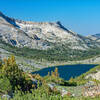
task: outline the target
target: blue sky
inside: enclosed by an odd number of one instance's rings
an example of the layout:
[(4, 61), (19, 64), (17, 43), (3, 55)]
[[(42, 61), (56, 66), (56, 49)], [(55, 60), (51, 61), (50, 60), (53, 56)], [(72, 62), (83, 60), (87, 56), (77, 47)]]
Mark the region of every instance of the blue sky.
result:
[(83, 35), (87, 35), (91, 34), (100, 33), (100, 0), (0, 0), (0, 11), (2, 12), (8, 16), (13, 17), (17, 19), (25, 20), (30, 21), (35, 21), (37, 22), (42, 21), (40, 22), (45, 21), (52, 22), (61, 21), (61, 22), (66, 28), (70, 29), (75, 32)]

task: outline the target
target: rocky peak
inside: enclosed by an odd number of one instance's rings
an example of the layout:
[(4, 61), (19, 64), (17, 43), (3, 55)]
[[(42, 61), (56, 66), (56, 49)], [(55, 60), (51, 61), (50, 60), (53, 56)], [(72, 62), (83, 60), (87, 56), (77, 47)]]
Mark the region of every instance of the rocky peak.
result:
[(61, 28), (67, 31), (70, 31), (62, 25), (60, 21), (57, 21), (56, 24)]
[(96, 33), (98, 34), (91, 35), (97, 38), (100, 38), (100, 33)]
[(73, 32), (69, 30), (62, 25), (60, 21), (54, 22), (33, 22), (18, 20), (13, 19), (6, 16), (1, 12), (0, 13), (0, 36), (2, 39), (4, 41), (12, 45), (19, 47), (23, 47), (25, 46), (30, 48), (41, 49), (46, 49), (55, 47), (55, 45), (57, 46), (64, 45), (71, 48), (72, 49), (79, 49), (83, 50), (89, 48), (91, 44), (87, 43), (87, 38), (83, 37), (80, 35), (76, 34)]
[(2, 20), (0, 21), (2, 21), (3, 19), (4, 23), (9, 24), (13, 25), (11, 26), (19, 27), (16, 23), (14, 18), (11, 18), (5, 15), (1, 12), (0, 11), (0, 16)]
[(96, 41), (96, 42), (100, 42), (100, 33), (97, 33), (97, 34), (86, 36), (89, 38)]

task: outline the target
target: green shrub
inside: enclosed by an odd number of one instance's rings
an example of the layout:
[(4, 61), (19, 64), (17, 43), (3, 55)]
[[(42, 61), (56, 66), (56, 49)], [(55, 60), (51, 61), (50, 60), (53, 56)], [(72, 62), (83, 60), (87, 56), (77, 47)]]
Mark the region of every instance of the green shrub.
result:
[(1, 94), (5, 94), (9, 93), (12, 89), (12, 87), (8, 78), (4, 77), (0, 77), (0, 92)]
[[(2, 75), (8, 78), (12, 86), (12, 87), (14, 91), (15, 87), (21, 87), (19, 88), (23, 91), (30, 90), (32, 87), (32, 82), (29, 76), (21, 70), (19, 69), (17, 63), (16, 65), (15, 57), (13, 56), (9, 57), (11, 58), (5, 59), (4, 60), (4, 64), (2, 64), (1, 73)], [(27, 76), (29, 79), (30, 80), (26, 80)]]

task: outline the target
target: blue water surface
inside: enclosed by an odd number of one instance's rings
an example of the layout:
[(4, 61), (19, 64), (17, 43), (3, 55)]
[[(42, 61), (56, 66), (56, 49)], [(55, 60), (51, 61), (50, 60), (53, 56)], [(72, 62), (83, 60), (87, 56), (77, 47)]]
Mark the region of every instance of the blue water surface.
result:
[(48, 72), (50, 72), (50, 73), (56, 69), (54, 68), (58, 68), (59, 76), (65, 80), (69, 80), (72, 76), (74, 78), (88, 71), (92, 68), (98, 65), (86, 64), (78, 64), (76, 65), (67, 65), (52, 67), (44, 68), (38, 71), (32, 72), (32, 74), (39, 74), (39, 75), (44, 77), (44, 76), (48, 75)]

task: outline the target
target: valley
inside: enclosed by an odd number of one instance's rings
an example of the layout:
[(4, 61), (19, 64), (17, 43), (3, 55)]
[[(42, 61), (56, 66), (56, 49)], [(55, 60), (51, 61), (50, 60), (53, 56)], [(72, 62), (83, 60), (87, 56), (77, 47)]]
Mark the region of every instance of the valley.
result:
[[(9, 96), (10, 100), (33, 100), (34, 97), (34, 100), (67, 100), (68, 97), (68, 100), (91, 100), (92, 97), (96, 97), (93, 100), (100, 100), (98, 98), (100, 96), (98, 93), (100, 93), (99, 85), (100, 86), (100, 79), (99, 76), (100, 76), (100, 34), (89, 35), (89, 36), (83, 36), (83, 35), (78, 34), (66, 28), (64, 25), (62, 25), (60, 21), (57, 21), (57, 22), (31, 22), (31, 21), (24, 21), (6, 16), (6, 15), (0, 12), (0, 95), (2, 97), (7, 97), (8, 98)], [(92, 96), (90, 92), (91, 88), (93, 89), (98, 87), (97, 91), (95, 92), (95, 94), (92, 93)], [(87, 92), (89, 92), (90, 94), (86, 96)], [(86, 89), (86, 91), (83, 91), (83, 89)], [(90, 89), (89, 91), (87, 91), (88, 89)], [(75, 92), (77, 90), (77, 93)]]

